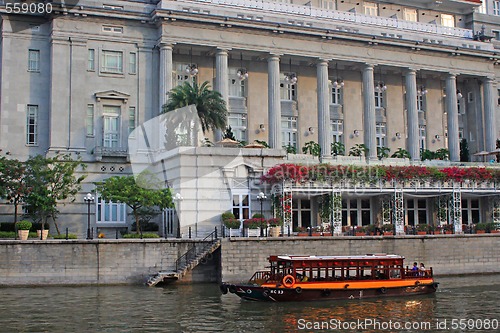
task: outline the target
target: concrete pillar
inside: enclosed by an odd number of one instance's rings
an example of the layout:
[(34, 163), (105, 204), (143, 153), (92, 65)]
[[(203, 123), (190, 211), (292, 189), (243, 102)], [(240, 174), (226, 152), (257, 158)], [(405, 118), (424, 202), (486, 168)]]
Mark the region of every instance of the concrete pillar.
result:
[(374, 85), (374, 68), (372, 64), (366, 64), (363, 70), (363, 89), (364, 111), (364, 143), (369, 150), (367, 155), (368, 159), (377, 159), (376, 132), (376, 119), (375, 108)]
[(317, 96), (318, 118), (318, 142), (321, 148), (321, 156), (327, 158), (331, 158), (331, 149), (332, 137), (330, 131), (330, 123), (329, 102), (328, 93), (329, 95), (328, 78), (328, 62), (325, 60), (321, 60), (317, 65)]
[(450, 161), (460, 161), (459, 137), (458, 114), (457, 95), (456, 78), (455, 74), (450, 73), (447, 77), (445, 86), (446, 88), (446, 103), (447, 119), (448, 127), (447, 131), (448, 135), (448, 148), (450, 155)]
[(492, 151), (496, 149), (496, 100), (495, 98), (497, 94), (494, 79), (490, 78), (486, 78), (483, 83), (484, 95), (484, 107), (485, 141), (485, 151)]
[[(229, 112), (229, 93), (228, 70), (228, 51), (224, 49), (218, 49), (216, 52), (216, 61), (215, 86), (215, 90), (219, 92), (224, 100)], [(220, 141), (222, 138), (222, 130), (217, 130), (214, 134), (215, 141)]]
[(420, 160), (419, 133), (418, 113), (417, 106), (417, 96), (416, 75), (416, 71), (413, 69), (409, 69), (406, 73), (405, 77), (406, 99), (407, 116), (408, 126), (408, 135), (407, 148), (413, 161)]
[(281, 111), (280, 88), (280, 79), (279, 56), (275, 55), (271, 55), (268, 59), (268, 112), (269, 134), (269, 144), (271, 148), (281, 148), (282, 144), (281, 135)]
[(173, 70), (173, 60), (172, 56), (173, 46), (170, 44), (165, 44), (160, 44), (160, 48), (159, 79), (159, 112), (161, 112), (163, 105), (167, 103), (169, 91), (173, 88), (172, 74)]

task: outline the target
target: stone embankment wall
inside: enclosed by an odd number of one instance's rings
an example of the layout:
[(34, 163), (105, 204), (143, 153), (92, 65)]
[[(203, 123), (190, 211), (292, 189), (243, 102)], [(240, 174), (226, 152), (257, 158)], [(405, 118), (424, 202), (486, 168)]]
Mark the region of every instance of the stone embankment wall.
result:
[(223, 240), (221, 249), (222, 275), (223, 281), (247, 281), (255, 271), (260, 270), (269, 265), (267, 259), (269, 255), (359, 255), (371, 253), (382, 253), (403, 255), (406, 259), (406, 264), (411, 266), (414, 261), (425, 263), (426, 267), (432, 267), (436, 276), (445, 275), (487, 273), (500, 273), (500, 234), (487, 234), (483, 235), (451, 235), (388, 237), (297, 237), (292, 240), (287, 238), (276, 238), (263, 240), (248, 238), (233, 238)]
[[(175, 266), (175, 261), (181, 256), (193, 245), (194, 241), (189, 240), (139, 239), (135, 240), (52, 240), (42, 241), (38, 240), (28, 241), (0, 240), (0, 286), (29, 285), (74, 285), (97, 284), (140, 284), (145, 282), (149, 276), (161, 270), (173, 270)], [(200, 265), (184, 277), (183, 282), (215, 282), (219, 279), (220, 255), (216, 252), (204, 265)]]

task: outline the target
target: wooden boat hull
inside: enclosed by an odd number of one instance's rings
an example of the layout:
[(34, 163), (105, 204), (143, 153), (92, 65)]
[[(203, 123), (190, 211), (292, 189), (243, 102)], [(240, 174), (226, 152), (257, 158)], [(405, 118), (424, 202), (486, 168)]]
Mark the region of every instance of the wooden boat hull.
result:
[(364, 289), (349, 288), (347, 289), (328, 289), (302, 288), (298, 287), (294, 288), (272, 288), (260, 286), (243, 284), (239, 285), (224, 283), (219, 287), (224, 295), (228, 292), (233, 293), (242, 298), (247, 300), (260, 301), (285, 302), (292, 301), (312, 301), (335, 300), (363, 299), (368, 298), (420, 295), (433, 293), (436, 291), (438, 284), (434, 282), (430, 283), (395, 287)]

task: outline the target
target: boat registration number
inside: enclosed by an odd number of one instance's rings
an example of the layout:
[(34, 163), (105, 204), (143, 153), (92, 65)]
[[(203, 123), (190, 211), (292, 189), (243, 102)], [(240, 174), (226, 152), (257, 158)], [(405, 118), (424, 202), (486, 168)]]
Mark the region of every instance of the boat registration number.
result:
[(276, 294), (280, 295), (285, 293), (284, 292), (283, 290), (270, 290), (270, 293), (272, 294)]

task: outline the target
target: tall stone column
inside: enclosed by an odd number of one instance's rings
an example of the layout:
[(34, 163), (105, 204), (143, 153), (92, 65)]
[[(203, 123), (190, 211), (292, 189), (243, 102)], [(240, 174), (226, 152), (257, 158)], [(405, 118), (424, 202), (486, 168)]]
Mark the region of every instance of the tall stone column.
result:
[(456, 75), (451, 73), (447, 75), (445, 87), (446, 87), (446, 103), (447, 119), (448, 127), (447, 131), (448, 135), (448, 148), (450, 155), (450, 161), (460, 161), (459, 146), (459, 138), (458, 115), (457, 95), (456, 80)]
[(368, 159), (377, 159), (376, 133), (376, 119), (375, 108), (374, 85), (374, 68), (372, 64), (366, 64), (363, 70), (363, 89), (364, 111), (364, 143), (369, 150), (367, 155)]
[(416, 71), (413, 69), (409, 69), (406, 73), (405, 77), (406, 99), (407, 116), (408, 126), (408, 135), (407, 148), (412, 160), (416, 161), (420, 160), (419, 137), (419, 125), (418, 121), (417, 98), (416, 75)]
[(331, 158), (331, 147), (332, 137), (330, 131), (330, 116), (329, 109), (328, 86), (328, 62), (325, 60), (321, 60), (317, 65), (317, 91), (318, 125), (318, 142), (321, 148), (321, 156), (327, 158)]
[(162, 106), (167, 103), (169, 91), (173, 88), (172, 76), (173, 68), (173, 60), (172, 56), (173, 46), (170, 44), (160, 43), (160, 57), (159, 70), (160, 74), (159, 79), (159, 111), (161, 114)]
[[(224, 49), (218, 49), (216, 52), (216, 63), (215, 84), (215, 88), (222, 96), (224, 100), (229, 112), (229, 93), (228, 70), (228, 51)], [(215, 138), (215, 141), (220, 141), (222, 138), (222, 134), (221, 130), (217, 130), (214, 134)]]
[(496, 94), (495, 82), (494, 79), (488, 77), (484, 80), (483, 84), (484, 94), (484, 113), (485, 135), (485, 148), (487, 151), (491, 151), (495, 150), (496, 146), (496, 102), (495, 98)]
[(280, 73), (279, 62), (280, 60), (278, 55), (271, 55), (268, 59), (268, 108), (269, 138), (269, 144), (271, 148), (281, 148), (282, 144), (281, 135), (281, 111), (280, 88)]

